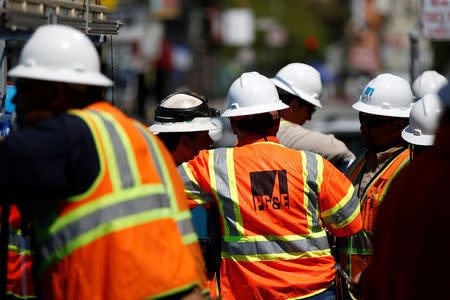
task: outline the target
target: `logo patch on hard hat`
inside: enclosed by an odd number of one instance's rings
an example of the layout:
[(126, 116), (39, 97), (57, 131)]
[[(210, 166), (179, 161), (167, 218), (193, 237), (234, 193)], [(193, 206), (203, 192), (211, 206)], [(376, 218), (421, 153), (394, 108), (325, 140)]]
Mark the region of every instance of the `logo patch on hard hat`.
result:
[(368, 87), (367, 87), (364, 93), (363, 98), (362, 100), (368, 102), (371, 100), (372, 95), (374, 91), (374, 88)]

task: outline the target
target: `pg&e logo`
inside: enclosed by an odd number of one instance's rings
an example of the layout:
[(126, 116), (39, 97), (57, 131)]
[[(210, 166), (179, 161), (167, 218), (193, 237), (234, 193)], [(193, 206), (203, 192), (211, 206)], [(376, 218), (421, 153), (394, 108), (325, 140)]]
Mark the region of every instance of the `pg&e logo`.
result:
[(367, 87), (364, 93), (363, 97), (363, 101), (368, 102), (371, 100), (372, 95), (374, 91), (374, 88), (368, 87)]
[(273, 171), (250, 172), (250, 176), (253, 202), (255, 211), (262, 211), (266, 209), (281, 209), (285, 208), (289, 209), (289, 200), (287, 180), (286, 170), (275, 170)]

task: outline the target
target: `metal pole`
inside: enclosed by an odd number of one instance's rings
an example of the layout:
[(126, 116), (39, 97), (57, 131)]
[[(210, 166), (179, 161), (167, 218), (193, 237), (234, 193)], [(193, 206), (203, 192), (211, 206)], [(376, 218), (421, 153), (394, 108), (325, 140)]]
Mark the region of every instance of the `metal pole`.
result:
[(410, 75), (410, 80), (411, 86), (414, 81), (415, 78), (417, 78), (418, 74), (419, 65), (418, 60), (418, 56), (419, 52), (418, 47), (418, 39), (419, 35), (416, 29), (415, 29), (409, 33), (410, 47), (410, 71), (409, 69)]
[(90, 5), (91, 1), (89, 0), (87, 0), (86, 11), (86, 15), (85, 20), (86, 18), (85, 33), (88, 34), (89, 34), (89, 30), (90, 30), (89, 26), (90, 16), (89, 18), (90, 9)]

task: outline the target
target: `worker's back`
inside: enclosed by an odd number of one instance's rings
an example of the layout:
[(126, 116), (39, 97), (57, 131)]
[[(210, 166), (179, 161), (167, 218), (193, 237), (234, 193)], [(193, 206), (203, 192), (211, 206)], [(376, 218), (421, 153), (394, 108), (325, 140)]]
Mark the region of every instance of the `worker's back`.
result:
[[(184, 245), (179, 232), (189, 235), (193, 233), (188, 223), (190, 215), (181, 212), (187, 208), (177, 174), (167, 150), (141, 125), (133, 121), (105, 102), (91, 105), (87, 110), (72, 110), (71, 114), (77, 116), (86, 122), (95, 141), (100, 168), (96, 180), (81, 194), (57, 201), (56, 205), (48, 205), (44, 202), (34, 203), (46, 209), (35, 209), (36, 219), (48, 221), (47, 227), (36, 223), (36, 263), (43, 299), (142, 299), (154, 296), (169, 295), (195, 286), (199, 281), (192, 256)], [(73, 178), (74, 184), (80, 178)], [(70, 135), (70, 129), (64, 133)]]
[(337, 235), (348, 235), (356, 233), (360, 228), (359, 207), (357, 200), (353, 196), (353, 187), (343, 175), (327, 161), (317, 154), (289, 149), (279, 144), (274, 136), (264, 138), (247, 138), (236, 147), (203, 151), (195, 158), (178, 169), (186, 183), (186, 178), (194, 178), (198, 184), (191, 192), (201, 190), (208, 191), (218, 203), (222, 217), (222, 231), (223, 237), (221, 275), (221, 289), (223, 297), (227, 299), (286, 299), (298, 297), (311, 296), (327, 289), (333, 283), (335, 262), (332, 256), (324, 227), (326, 226)]

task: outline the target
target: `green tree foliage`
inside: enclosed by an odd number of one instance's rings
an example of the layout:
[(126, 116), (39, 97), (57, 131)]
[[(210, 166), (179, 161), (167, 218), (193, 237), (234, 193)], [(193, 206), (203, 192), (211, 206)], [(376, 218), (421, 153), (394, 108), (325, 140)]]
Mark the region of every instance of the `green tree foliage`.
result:
[[(255, 47), (257, 58), (257, 67), (269, 72), (275, 70), (289, 62), (298, 61), (322, 60), (327, 45), (334, 40), (338, 39), (342, 39), (344, 24), (348, 15), (348, 6), (347, 1), (324, 0), (228, 0), (223, 2), (224, 8), (237, 7), (249, 7), (253, 9), (256, 18), (265, 17), (271, 17), (284, 27), (288, 34), (288, 42), (284, 47), (280, 48), (270, 49), (265, 41), (265, 32), (258, 31), (256, 37)], [(313, 36), (317, 38), (319, 42), (319, 47), (314, 50), (310, 50), (305, 47), (304, 40), (309, 36)]]

